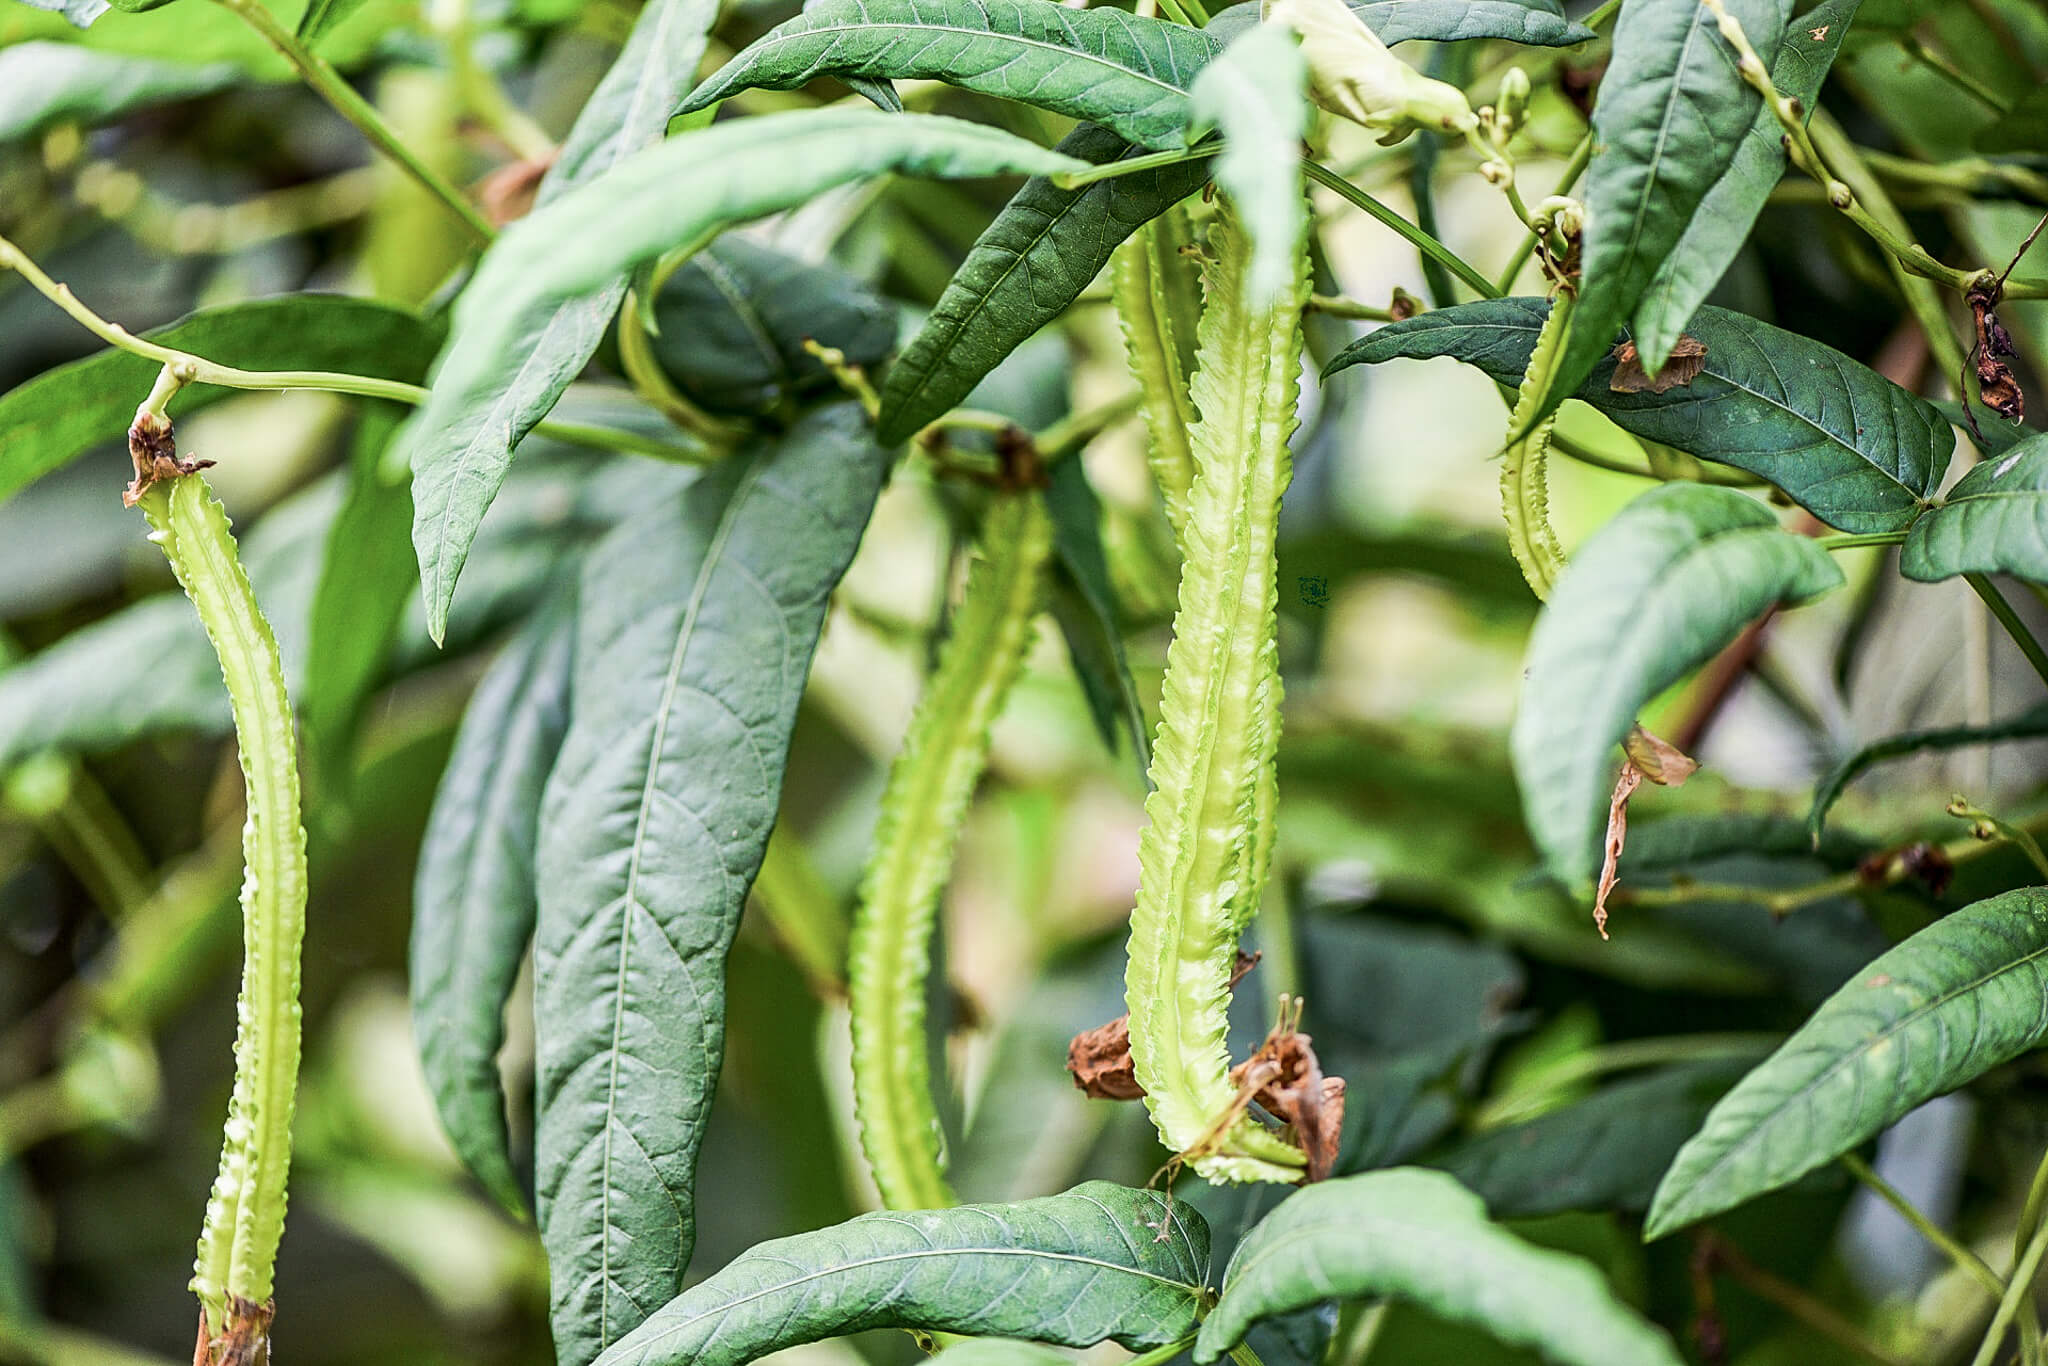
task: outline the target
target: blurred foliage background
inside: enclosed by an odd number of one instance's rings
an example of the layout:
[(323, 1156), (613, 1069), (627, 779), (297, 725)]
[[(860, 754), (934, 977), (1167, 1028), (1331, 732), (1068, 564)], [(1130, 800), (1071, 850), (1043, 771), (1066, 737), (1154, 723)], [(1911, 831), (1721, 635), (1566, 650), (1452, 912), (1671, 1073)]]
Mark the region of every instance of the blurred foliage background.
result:
[[(1240, 1023), (1249, 1048), (1277, 991), (1301, 991), (1326, 1068), (1351, 1080), (1346, 1167), (1419, 1159), (1459, 1171), (1536, 1239), (1591, 1255), (1666, 1323), (1685, 1324), (1700, 1303), (1687, 1240), (1640, 1246), (1635, 1222), (1663, 1165), (1719, 1091), (1832, 988), (1899, 934), (2020, 876), (2016, 854), (1973, 861), (1949, 885), (1831, 898), (1778, 923), (1759, 907), (1621, 904), (1611, 943), (1532, 872), (1503, 740), (1534, 605), (1498, 535), (1494, 464), (1505, 409), (1484, 379), (1450, 364), (1398, 363), (1309, 391), (1281, 557), (1286, 718), (1278, 881)], [(181, 1361), (194, 1315), (185, 1285), (230, 1079), (241, 792), (209, 676), (177, 642), (185, 605), (118, 495), (128, 463), (113, 431), (105, 447), (0, 507), (0, 832), (0, 1359), (56, 1363)], [(652, 467), (530, 441), (491, 520), (448, 651), (426, 646), (415, 607), (373, 658), (357, 724), (309, 748), (314, 894), (306, 962), (307, 1051), (278, 1329), (298, 1365), (547, 1362), (545, 1268), (535, 1239), (467, 1179), (440, 1134), (416, 1064), (405, 982), (412, 871), (426, 812), (468, 692), (495, 647), (634, 499)], [(102, 313), (138, 331), (208, 304), (314, 289), (432, 307), (466, 251), (458, 225), (387, 166), (223, 9), (193, 4), (71, 28), (60, 16), (9, 3), (0, 24), (1, 228)], [(800, 905), (822, 938), (792, 945), (751, 911), (733, 956), (730, 1049), (704, 1165), (698, 1275), (758, 1240), (839, 1220), (872, 1203), (851, 1138), (837, 950), (879, 791), (943, 619), (972, 492), (915, 463), (898, 472), (832, 614), (799, 725), (772, 872), (757, 895)], [(1101, 1174), (1142, 1184), (1162, 1160), (1140, 1109), (1084, 1100), (1062, 1070), (1069, 1036), (1118, 1013), (1144, 779), (1127, 746), (1106, 748), (1050, 622), (1002, 724), (944, 912), (946, 1102), (953, 1175), (965, 1198), (1019, 1198)], [(2039, 687), (1960, 581), (1932, 589), (1882, 574), (1876, 549), (1846, 557), (1863, 589), (1772, 625), (1736, 668), (1710, 668), (1645, 718), (1706, 762), (1694, 784), (1639, 797), (1629, 876), (1802, 885), (1908, 839), (1960, 833), (1941, 808), (1953, 786), (2009, 812), (2038, 808), (2042, 746), (1972, 749), (1883, 768), (1855, 786), (1818, 852), (1800, 826), (1812, 781), (1860, 743), (1903, 729), (2012, 715)], [(532, 181), (522, 159), (564, 132), (633, 18), (617, 0), (372, 0), (322, 48), (434, 165), (509, 210)], [(1829, 112), (1869, 148), (1966, 159), (2048, 75), (2048, 15), (2021, 0), (1868, 0), (1829, 90)], [(289, 657), (302, 658), (314, 585), (348, 582), (351, 547), (326, 542), (351, 449), (388, 438), (390, 415), (324, 395), (232, 397), (181, 427), (184, 450), (232, 454), (215, 473)], [(1960, 1290), (1935, 1254), (1837, 1169), (1724, 1219), (1720, 1235), (1881, 1342), (1939, 1343)], [(1803, 184), (1786, 183), (1715, 299), (1836, 345), (1902, 382), (1943, 389), (1878, 257)], [(2048, 1077), (2022, 1061), (1974, 1099), (1930, 1105), (1880, 1145), (1880, 1167), (1967, 1240), (2006, 1235), (2048, 1126)], [(840, 191), (749, 234), (807, 260), (834, 262), (918, 315), (1011, 187), (887, 182)], [(1176, 570), (1130, 423), (1087, 447), (1140, 693), (1157, 693)], [(974, 397), (1033, 429), (1128, 391), (1117, 327), (1100, 284)], [(1448, 244), (1489, 271), (1510, 257), (1521, 231), (1462, 149), (1347, 145), (1359, 183), (1412, 216), (1419, 184)], [(140, 100), (117, 119), (9, 113), (33, 66), (76, 52), (216, 64), (211, 88)], [(1323, 196), (1326, 287), (1372, 303), (1431, 292), (1411, 248)], [(1579, 99), (1602, 59), (1598, 45), (1516, 55), (1538, 84), (1525, 184), (1549, 185), (1585, 126)], [(1337, 1330), (1339, 1360), (1473, 1365), (1521, 1359), (1478, 1336), (1400, 1310)], [(1902, 192), (1916, 233), (1936, 254), (1985, 260), (2040, 213), (2022, 186), (1988, 206)], [(1720, 1286), (1730, 1361), (1855, 1360), (1753, 1285)], [(89, 338), (12, 277), (0, 278), (0, 389), (93, 349)], [(1554, 500), (1568, 547), (1645, 486), (1641, 478), (1554, 461)], [(1059, 121), (932, 87), (909, 99), (1052, 141)], [(1507, 50), (1465, 43), (1407, 56), (1490, 93)], [(1564, 423), (1584, 448), (1636, 469), (1662, 458), (1574, 404)], [(711, 67), (794, 7), (741, 0), (724, 16)], [(911, 1356), (902, 1334), (798, 1350), (845, 1365)], [(2047, 313), (2017, 304), (2007, 314), (2034, 385)], [(1204, 1195), (1222, 1242), (1264, 1195)], [(516, 1004), (506, 1065), (517, 1110), (531, 1063)], [(1311, 314), (1310, 350), (1331, 355), (1360, 325)], [(823, 87), (742, 98), (750, 110), (846, 98)]]

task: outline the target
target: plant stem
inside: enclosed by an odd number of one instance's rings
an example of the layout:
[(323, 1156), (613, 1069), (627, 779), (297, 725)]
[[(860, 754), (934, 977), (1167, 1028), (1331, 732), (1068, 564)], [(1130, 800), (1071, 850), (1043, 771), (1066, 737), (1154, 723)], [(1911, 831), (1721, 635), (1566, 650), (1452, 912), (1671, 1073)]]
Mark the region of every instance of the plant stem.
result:
[(1751, 1261), (1746, 1254), (1725, 1239), (1709, 1233), (1713, 1262), (1758, 1296), (1778, 1306), (1794, 1318), (1859, 1355), (1883, 1366), (1909, 1366), (1882, 1347), (1855, 1325), (1800, 1288)]
[(1219, 155), (1225, 146), (1218, 140), (1212, 139), (1196, 146), (1158, 152), (1106, 162), (1086, 170), (1068, 173), (1056, 173), (1050, 177), (1055, 186), (1064, 190), (1073, 190), (1092, 184), (1132, 174)]
[(1163, 1366), (1189, 1349), (1195, 1341), (1195, 1335), (1191, 1335), (1136, 1356), (1121, 1364), (1121, 1366)]
[(1034, 439), (1041, 460), (1049, 464), (1080, 449), (1109, 427), (1136, 413), (1144, 399), (1141, 393), (1133, 391), (1122, 396), (1069, 415), (1043, 429)]
[(496, 234), (475, 206), (406, 147), (377, 111), (324, 59), (307, 49), (257, 0), (216, 0), (268, 42), (318, 94), (406, 173), (453, 212), (479, 245), (488, 245)]
[(1835, 534), (1814, 538), (1814, 543), (1825, 550), (1833, 552), (1868, 547), (1897, 545), (1903, 543), (1906, 532), (1891, 532), (1848, 534)]
[(2048, 653), (1994, 583), (1986, 575), (1973, 573), (1962, 576), (2004, 629), (2044, 683), (2048, 683)]
[(2048, 205), (2048, 177), (2026, 167), (1979, 157), (1961, 158), (1941, 163), (1929, 164), (1858, 145), (1857, 154), (1878, 177), (1905, 186), (1955, 190), (1968, 195), (1983, 195), (1989, 187), (2001, 187), (2017, 196)]
[(1348, 297), (1311, 294), (1306, 311), (1322, 313), (1335, 318), (1358, 321), (1392, 322), (1396, 320), (1390, 309), (1366, 304)]
[[(1579, 463), (1618, 474), (1669, 483), (1674, 477), (1644, 466), (1631, 465), (1596, 453), (1574, 439), (1553, 430), (1550, 441), (1553, 450)], [(1696, 478), (1696, 482), (1725, 487), (1753, 487), (1764, 483), (1759, 477), (1743, 471), (1709, 465), (1703, 462)], [(1514, 393), (1508, 389), (1504, 395), (1512, 408)]]
[(1932, 49), (1916, 35), (1909, 32), (1902, 37), (1902, 45), (1907, 53), (1996, 114), (2002, 115), (2009, 111), (1996, 93), (1945, 57)]
[(1839, 1161), (1859, 1181), (1889, 1205), (1931, 1244), (1996, 1300), (2004, 1294), (2007, 1284), (1977, 1255), (1932, 1221), (1852, 1150), (1841, 1155)]
[(1993, 1366), (2006, 1330), (2020, 1311), (2023, 1304), (2030, 1302), (2033, 1286), (2044, 1254), (2048, 1254), (2048, 1228), (2037, 1228), (2026, 1244), (2024, 1252), (2016, 1266), (1971, 1366)]
[[(1553, 197), (1568, 195), (1589, 164), (1593, 145), (1591, 130), (1581, 137), (1552, 192)], [(1497, 294), (1504, 295), (1511, 289), (1516, 278), (1533, 254), (1538, 242), (1538, 235), (1532, 230), (1525, 237), (1514, 253), (1499, 279), (1496, 289)]]
[(1783, 1041), (1782, 1034), (1729, 1032), (1637, 1039), (1588, 1048), (1537, 1071), (1522, 1084), (1493, 1098), (1473, 1112), (1470, 1123), (1475, 1130), (1485, 1130), (1520, 1121), (1540, 1108), (1541, 1102), (1564, 1086), (1613, 1073), (1646, 1067), (1734, 1058), (1751, 1058), (1767, 1053)]
[(1425, 255), (1445, 266), (1484, 298), (1501, 298), (1502, 291), (1437, 239), (1406, 220), (1372, 196), (1314, 160), (1304, 158), (1304, 169), (1310, 178), (1316, 180), (1406, 239)]

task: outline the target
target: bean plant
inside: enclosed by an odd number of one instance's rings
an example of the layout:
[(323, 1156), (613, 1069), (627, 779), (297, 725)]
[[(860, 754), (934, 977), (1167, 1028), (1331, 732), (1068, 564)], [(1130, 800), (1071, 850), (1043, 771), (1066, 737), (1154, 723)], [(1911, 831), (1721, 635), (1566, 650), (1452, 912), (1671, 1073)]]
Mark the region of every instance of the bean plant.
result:
[[(790, 1347), (885, 1366), (928, 1353), (970, 1366), (1107, 1362), (1339, 1366), (1400, 1362), (2041, 1364), (2048, 1199), (2048, 797), (2048, 439), (2025, 426), (2048, 326), (2029, 253), (2048, 221), (2048, 13), (2019, 0), (1142, 0), (434, 0), (27, 0), (0, 27), (0, 607), (0, 984), (0, 1355), (37, 1362), (279, 1359), (739, 1366)], [(404, 970), (410, 1035), (377, 1053), (379, 984)], [(1402, 513), (1402, 479), (1458, 509)]]

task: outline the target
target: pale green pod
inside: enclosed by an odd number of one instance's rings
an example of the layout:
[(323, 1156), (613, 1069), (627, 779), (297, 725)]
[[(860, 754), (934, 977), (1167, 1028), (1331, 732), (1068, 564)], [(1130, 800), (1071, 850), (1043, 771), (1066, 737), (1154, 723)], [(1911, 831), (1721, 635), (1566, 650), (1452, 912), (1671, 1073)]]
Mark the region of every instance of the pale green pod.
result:
[(1228, 1073), (1227, 1014), (1238, 937), (1260, 906), (1270, 859), (1280, 695), (1276, 634), (1276, 532), (1281, 496), (1292, 474), (1287, 442), (1296, 425), (1301, 315), (1308, 289), (1306, 252), (1297, 248), (1291, 281), (1270, 306), (1249, 308), (1244, 287), (1250, 247), (1226, 212), (1211, 233), (1211, 271), (1192, 397), (1201, 416), (1190, 436), (1197, 469), (1187, 499), (1185, 559), (1155, 743), (1126, 980), (1132, 1055), (1138, 1081), (1164, 1143), (1210, 1180), (1296, 1182), (1305, 1163), (1301, 1151), (1247, 1118)]
[(247, 796), (242, 895), (245, 958), (235, 1049), (236, 1069), (220, 1169), (209, 1200), (192, 1282), (212, 1329), (220, 1328), (230, 1296), (261, 1305), (272, 1296), (274, 1264), (285, 1215), (292, 1118), (300, 1053), (300, 959), (308, 885), (294, 723), (275, 639), (253, 596), (226, 515), (200, 475), (186, 474), (151, 486), (139, 503), (217, 652), (230, 699)]
[(1511, 550), (1536, 598), (1546, 601), (1566, 561), (1549, 517), (1547, 485), (1547, 455), (1557, 416), (1555, 410), (1530, 427), (1529, 416), (1547, 392), (1569, 328), (1575, 295), (1564, 289), (1555, 300), (1541, 329), (1509, 421), (1510, 440), (1503, 453), (1500, 480), (1503, 513)]
[(1178, 537), (1183, 531), (1186, 499), (1195, 464), (1188, 436), (1195, 419), (1190, 393), (1195, 337), (1201, 310), (1201, 275), (1189, 251), (1194, 241), (1191, 218), (1185, 206), (1177, 206), (1139, 228), (1113, 255), (1111, 265), (1112, 294), (1124, 337), (1130, 370), (1137, 384), (1147, 431), (1147, 457), (1169, 521)]
[(943, 1174), (941, 1134), (932, 1095), (926, 1036), (926, 986), (936, 917), (962, 825), (988, 757), (990, 732), (1032, 643), (1054, 533), (1041, 496), (1034, 488), (997, 494), (983, 522), (980, 554), (970, 568), (963, 602), (890, 774), (852, 928), (848, 970), (855, 1104), (862, 1144), (884, 1204), (891, 1209), (942, 1208), (958, 1203)]

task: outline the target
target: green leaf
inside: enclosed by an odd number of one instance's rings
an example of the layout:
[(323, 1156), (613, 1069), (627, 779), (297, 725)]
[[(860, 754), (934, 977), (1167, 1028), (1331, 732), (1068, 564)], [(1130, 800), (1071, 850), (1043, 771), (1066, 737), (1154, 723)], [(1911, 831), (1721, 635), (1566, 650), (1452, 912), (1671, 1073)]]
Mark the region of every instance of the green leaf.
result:
[(1993, 122), (1975, 135), (1972, 144), (1977, 151), (1990, 154), (2036, 154), (2048, 139), (2048, 87), (2037, 86), (2029, 91)]
[[(433, 327), (411, 312), (370, 301), (334, 295), (302, 294), (203, 310), (169, 326), (143, 334), (149, 340), (238, 368), (332, 370), (410, 382), (420, 381), (436, 338)], [(161, 365), (124, 351), (110, 350), (52, 369), (0, 395), (0, 501), (87, 450), (120, 441)], [(173, 418), (182, 417), (239, 391), (197, 383), (181, 389), (168, 406)]]
[[(1086, 288), (1125, 237), (1201, 187), (1208, 178), (1208, 164), (1199, 160), (1101, 181), (1075, 190), (1061, 190), (1041, 176), (1027, 182), (977, 240), (917, 335), (891, 368), (882, 394), (881, 440), (894, 445), (955, 406), (1013, 350), (1058, 315)], [(1101, 126), (1081, 125), (1060, 142), (1058, 151), (1091, 165), (1139, 156), (1141, 150)]]
[(1488, 1221), (1482, 1201), (1443, 1172), (1395, 1168), (1314, 1184), (1289, 1197), (1242, 1242), (1226, 1270), (1221, 1298), (1202, 1326), (1193, 1360), (1207, 1366), (1239, 1342), (1252, 1323), (1324, 1300), (1383, 1297), (1415, 1302), (1444, 1318), (1480, 1327), (1511, 1345), (1528, 1347), (1569, 1366), (1677, 1366), (1681, 1360), (1666, 1336), (1623, 1303), (1593, 1267), (1582, 1259), (1532, 1246)]
[[(887, 171), (947, 178), (1081, 169), (1081, 163), (995, 130), (941, 117), (888, 114), (877, 110), (825, 109), (752, 118), (684, 134), (649, 148), (511, 226), (488, 251), (457, 305), (454, 333), (440, 361), (432, 393), (410, 428), (415, 507), (414, 534), (430, 628), (439, 633), (478, 522), (503, 479), (515, 443), (551, 406), (582, 361), (537, 335), (581, 309), (609, 318), (605, 296), (626, 272), (676, 246), (699, 246), (726, 226), (794, 206), (837, 184)], [(601, 324), (587, 332), (592, 348), (602, 332)], [(523, 392), (515, 415), (508, 403)]]
[[(776, 814), (791, 727), (828, 598), (859, 542), (886, 463), (854, 405), (837, 405), (810, 414), (781, 439), (725, 461), (675, 497), (657, 499), (594, 549), (583, 570), (572, 720), (545, 796), (538, 854), (536, 1180), (541, 1229), (550, 1260), (556, 1349), (567, 1366), (583, 1366), (678, 1290), (694, 1239), (694, 1168), (723, 1046), (723, 961)], [(903, 125), (910, 116), (870, 116)]]
[(1807, 822), (1814, 840), (1819, 841), (1829, 811), (1849, 784), (1863, 772), (1879, 763), (1926, 751), (1943, 751), (2010, 740), (2048, 737), (2048, 703), (2043, 703), (2004, 720), (1984, 725), (1961, 725), (1906, 732), (1866, 745), (1840, 761), (1816, 787)]
[(1073, 9), (1032, 0), (824, 0), (764, 35), (688, 96), (676, 113), (687, 114), (745, 89), (796, 90), (819, 76), (941, 80), (968, 90), (1019, 101), (1109, 128), (1127, 140), (1157, 151), (1186, 145), (1188, 81), (1219, 51), (1218, 41), (1199, 30), (1110, 8)]
[(525, 1213), (525, 1187), (512, 1166), (498, 1059), (504, 1040), (504, 1011), (532, 936), (536, 913), (534, 866), (542, 791), (567, 725), (576, 618), (565, 600), (541, 610), (495, 660), (472, 696), (435, 798), (416, 873), (410, 957), (413, 1013), (423, 1069), (445, 1129), (469, 1169), (506, 1210)]
[(1078, 1347), (1111, 1340), (1134, 1350), (1165, 1345), (1194, 1333), (1209, 1253), (1209, 1229), (1187, 1203), (1102, 1182), (1088, 1182), (1063, 1195), (998, 1205), (968, 1205), (942, 1211), (868, 1213), (835, 1227), (762, 1243), (655, 1312), (641, 1328), (606, 1351), (600, 1366), (740, 1366), (781, 1348), (869, 1329), (895, 1327), (1027, 1339)]
[(63, 15), (65, 19), (78, 28), (83, 29), (88, 27), (114, 7), (105, 0), (23, 0), (34, 8)]
[(362, 8), (366, 0), (311, 0), (300, 20), (296, 35), (301, 43), (310, 48), (316, 45), (330, 32)]
[[(1596, 36), (1591, 29), (1566, 19), (1556, 0), (1410, 0), (1346, 0), (1349, 8), (1389, 46), (1406, 40), (1451, 41), (1495, 38), (1535, 46), (1563, 46), (1591, 40)], [(1227, 41), (1259, 20), (1260, 0), (1247, 0), (1218, 12), (1204, 30)]]
[(1576, 1210), (1619, 1210), (1635, 1213), (1644, 1210), (1673, 1155), (1746, 1068), (1742, 1061), (1712, 1061), (1672, 1067), (1605, 1087), (1591, 1096), (1533, 1120), (1487, 1132), (1457, 1146), (1432, 1162), (1478, 1193), (1499, 1218), (1534, 1217)]
[(1054, 465), (1044, 497), (1053, 524), (1056, 555), (1049, 606), (1062, 631), (1070, 657), (1099, 731), (1112, 753), (1116, 749), (1119, 723), (1128, 737), (1141, 774), (1148, 768), (1150, 751), (1148, 723), (1128, 667), (1121, 629), (1121, 615), (1101, 537), (1101, 509), (1081, 461), (1070, 457)]
[(1923, 1104), (2038, 1046), (2048, 1034), (2048, 890), (2030, 887), (1975, 903), (1934, 923), (1873, 961), (1714, 1108), (1702, 1129), (1683, 1147), (1659, 1188), (1649, 1216), (1646, 1237), (1656, 1238), (1782, 1186), (1851, 1150)]
[(1899, 570), (1908, 578), (1931, 583), (1968, 573), (2004, 573), (2036, 582), (2048, 582), (2048, 437), (2036, 435), (2016, 444), (2004, 456), (1977, 464), (1954, 485), (1941, 505), (1931, 510), (1910, 529), (1900, 555)]
[(1231, 196), (1253, 251), (1245, 286), (1253, 306), (1264, 306), (1288, 284), (1306, 227), (1306, 207), (1299, 151), (1308, 125), (1307, 64), (1293, 32), (1279, 24), (1260, 24), (1235, 39), (1196, 78), (1190, 90), (1190, 135), (1197, 137), (1219, 128), (1227, 141), (1213, 172), (1221, 188)]
[(728, 235), (693, 257), (662, 285), (652, 306), (658, 329), (652, 348), (666, 375), (688, 399), (715, 413), (752, 415), (767, 411), (779, 401), (834, 384), (824, 366), (803, 348), (807, 338), (843, 352), (850, 364), (877, 367), (895, 346), (897, 310), (844, 272), (830, 265), (812, 265), (740, 237)]
[(72, 44), (34, 41), (0, 49), (0, 143), (28, 138), (59, 122), (94, 124), (110, 122), (139, 108), (216, 93), (246, 79), (238, 66), (224, 62), (197, 64), (107, 54)]
[[(1735, 53), (1716, 30), (1714, 15), (1703, 5), (1660, 0), (1625, 5), (1615, 24), (1613, 52), (1593, 116), (1594, 148), (1584, 198), (1587, 213), (1579, 303), (1557, 370), (1530, 427), (1572, 394), (1615, 343), (1617, 333), (1643, 302), (1659, 267), (1678, 243), (1711, 187), (1723, 175), (1749, 131), (1762, 100), (1737, 72)], [(1728, 0), (1727, 7), (1759, 51), (1775, 50), (1790, 9), (1789, 0)], [(1654, 375), (1666, 355), (1644, 348), (1641, 364)]]
[[(462, 374), (463, 392), (450, 393), (450, 357), (443, 360), (432, 401), (402, 436), (413, 472), (414, 530), (431, 632), (438, 638), (444, 628), (454, 583), (485, 510), (502, 484), (514, 448), (551, 409), (597, 349), (625, 293), (629, 262), (595, 276), (586, 289), (553, 297), (523, 296), (507, 325), (518, 335), (490, 365)], [(694, 78), (718, 9), (717, 0), (651, 0), (641, 11), (624, 48), (587, 102), (536, 193), (536, 217), (663, 137), (674, 102)], [(474, 281), (462, 301), (474, 300)]]
[(1841, 586), (1843, 574), (1811, 539), (1782, 532), (1768, 507), (1733, 490), (1674, 482), (1638, 497), (1575, 553), (1534, 627), (1511, 742), (1529, 830), (1552, 874), (1573, 887), (1589, 881), (1596, 868), (1618, 745), (1646, 702), (1709, 658), (1772, 604), (1804, 602)]
[[(1672, 249), (1659, 265), (1634, 315), (1637, 344), (1646, 355), (1665, 357), (1700, 306), (1718, 284), (1746, 240), (1757, 215), (1782, 177), (1786, 166), (1783, 129), (1771, 108), (1760, 105), (1748, 132), (1722, 172), (1707, 191)], [(1862, 0), (1825, 0), (1786, 30), (1771, 65), (1772, 83), (1779, 92), (1811, 110)]]
[[(1828, 525), (1856, 533), (1904, 530), (1925, 510), (1953, 452), (1954, 437), (1939, 410), (1831, 347), (1738, 313), (1709, 306), (1695, 314), (1689, 331), (1707, 347), (1700, 376), (1662, 394), (1612, 391), (1613, 360), (1601, 360), (1574, 395), (1637, 436), (1762, 476)], [(1541, 299), (1517, 298), (1475, 302), (1428, 313), (1375, 331), (1335, 356), (1325, 372), (1398, 358), (1455, 357), (1507, 384), (1519, 384), (1548, 307)]]

